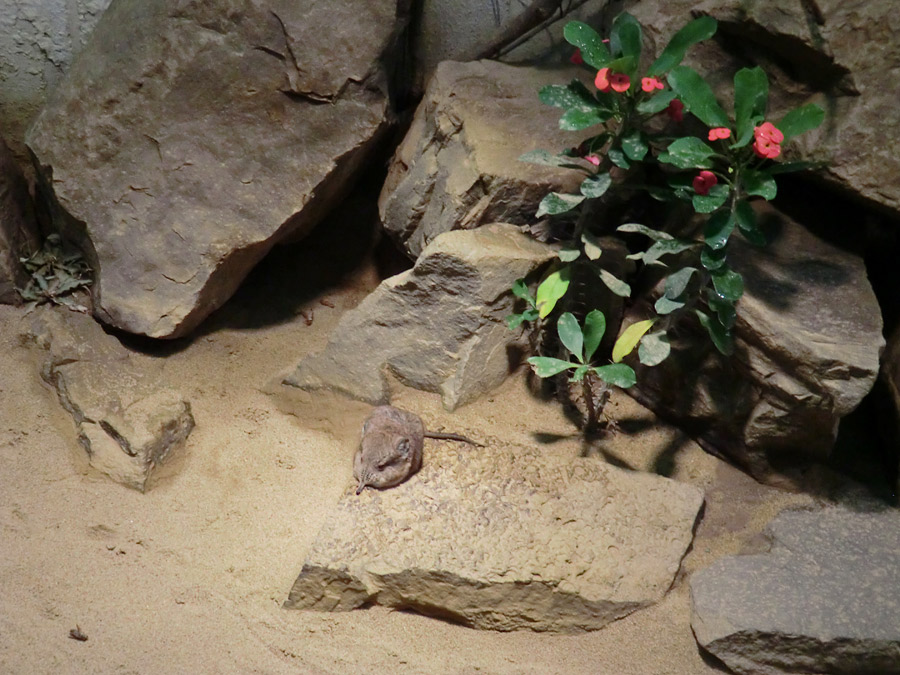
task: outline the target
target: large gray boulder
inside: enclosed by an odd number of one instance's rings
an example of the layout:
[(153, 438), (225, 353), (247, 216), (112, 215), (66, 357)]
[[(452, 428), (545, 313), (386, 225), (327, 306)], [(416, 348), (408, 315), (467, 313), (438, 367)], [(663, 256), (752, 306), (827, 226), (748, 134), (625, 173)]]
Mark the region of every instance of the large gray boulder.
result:
[(183, 445), (195, 425), (189, 402), (178, 392), (158, 385), (159, 364), (136, 362), (131, 353), (89, 316), (61, 309), (39, 308), (25, 337), (44, 350), (40, 372), (43, 380), (54, 389), (61, 405), (73, 418), (77, 441), (87, 454), (90, 465), (119, 483), (142, 492), (148, 489), (154, 470), (174, 451)]
[(406, 483), (386, 491), (367, 490), (357, 497), (350, 486), (319, 533), (286, 602), (286, 608), (343, 611), (369, 603), (411, 609), (480, 628), (505, 631), (524, 628), (540, 631), (572, 632), (597, 629), (614, 620), (659, 601), (669, 589), (693, 537), (692, 530), (704, 497), (699, 489), (654, 475), (625, 471), (594, 459), (553, 457), (540, 448), (458, 448), (449, 443), (428, 443), (423, 469)]
[(26, 180), (4, 140), (0, 137), (0, 303), (11, 304), (20, 304), (22, 300), (16, 288), (23, 289), (28, 282), (28, 276), (19, 258), (30, 256), (39, 248), (37, 229), (31, 198)]
[(744, 277), (745, 293), (737, 305), (736, 348), (734, 357), (721, 357), (692, 316), (688, 323), (697, 329), (682, 331), (670, 357), (656, 368), (638, 367), (637, 385), (628, 391), (651, 409), (692, 432), (704, 446), (729, 455), (759, 479), (778, 480), (779, 471), (792, 463), (826, 459), (832, 448), (840, 419), (856, 408), (875, 383), (883, 344), (881, 313), (861, 258), (825, 242), (788, 217), (767, 206), (757, 210), (761, 224), (773, 235), (769, 245), (758, 249), (737, 236), (730, 244), (730, 262)]
[(417, 110), (411, 128), (393, 157), (379, 202), (381, 218), (388, 233), (416, 258), (429, 242), (444, 231), (475, 228), (484, 223), (501, 222), (517, 224), (532, 223), (540, 201), (550, 191), (576, 192), (584, 175), (577, 171), (522, 162), (517, 159), (529, 150), (542, 149), (557, 153), (580, 142), (580, 135), (558, 129), (559, 109), (549, 108), (538, 101), (538, 90), (547, 83), (567, 83), (578, 71), (571, 68), (546, 70), (513, 67), (490, 61), (465, 63), (443, 62), (438, 67)]
[(884, 675), (900, 672), (900, 513), (893, 509), (870, 513), (831, 508), (818, 512), (783, 512), (770, 525), (771, 551), (765, 554), (725, 557), (691, 577), (692, 625), (698, 643), (724, 662), (733, 671), (742, 675), (774, 675), (820, 673), (864, 673)]
[(452, 231), (439, 236), (423, 252), (413, 269), (385, 280), (358, 307), (344, 314), (323, 351), (305, 357), (282, 382), (283, 386), (310, 391), (326, 388), (372, 404), (389, 403), (389, 373), (410, 387), (442, 394), (444, 406), (450, 410), (501, 384), (517, 361), (515, 355), (524, 349), (521, 331), (511, 332), (503, 319), (513, 311), (514, 298), (509, 290), (516, 279), (527, 276), (555, 256), (555, 250), (524, 235), (512, 224), (494, 224), (472, 231)]
[(96, 316), (114, 327), (163, 339), (184, 335), (227, 300), (253, 265), (280, 239), (301, 237), (340, 198), (386, 128), (390, 110), (381, 58), (391, 59), (399, 0), (259, 3), (248, 0), (220, 0), (198, 3), (115, 0), (103, 16), (87, 44), (27, 135), (45, 184), (57, 198), (57, 226), (84, 249), (98, 278), (92, 288)]

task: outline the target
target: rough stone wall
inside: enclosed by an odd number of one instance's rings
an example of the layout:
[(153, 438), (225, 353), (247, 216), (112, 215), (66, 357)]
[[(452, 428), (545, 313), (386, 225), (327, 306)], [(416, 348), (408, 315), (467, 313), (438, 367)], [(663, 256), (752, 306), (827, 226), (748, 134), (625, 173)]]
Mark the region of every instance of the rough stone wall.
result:
[(21, 163), (26, 155), (23, 142), (24, 132), (43, 104), (49, 93), (65, 72), (75, 55), (84, 43), (111, 0), (4, 0), (0, 12), (0, 136), (4, 137)]

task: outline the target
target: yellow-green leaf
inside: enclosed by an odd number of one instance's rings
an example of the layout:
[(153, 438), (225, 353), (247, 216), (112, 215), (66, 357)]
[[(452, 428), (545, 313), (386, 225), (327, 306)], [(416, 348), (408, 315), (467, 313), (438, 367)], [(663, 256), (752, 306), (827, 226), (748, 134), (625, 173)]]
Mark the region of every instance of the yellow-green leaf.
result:
[(655, 323), (655, 319), (649, 319), (637, 322), (626, 328), (617, 340), (612, 351), (612, 359), (614, 363), (618, 363), (634, 349), (643, 336)]

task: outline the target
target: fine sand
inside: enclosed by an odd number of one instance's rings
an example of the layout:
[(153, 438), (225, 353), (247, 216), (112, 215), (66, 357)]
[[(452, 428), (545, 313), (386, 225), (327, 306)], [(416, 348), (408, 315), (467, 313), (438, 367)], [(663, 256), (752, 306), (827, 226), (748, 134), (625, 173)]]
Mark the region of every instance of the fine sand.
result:
[[(783, 507), (811, 503), (811, 498), (761, 486), (659, 421), (626, 396), (615, 396), (610, 410), (622, 429), (591, 452), (589, 456), (639, 470), (656, 470), (706, 490), (706, 508), (692, 549), (667, 599), (595, 632), (575, 635), (480, 631), (413, 614), (378, 607), (336, 614), (286, 610), (281, 607), (320, 526), (351, 482), (351, 457), (366, 407), (319, 395), (282, 400), (263, 393), (268, 383), (306, 353), (322, 348), (342, 312), (355, 305), (378, 281), (372, 264), (329, 283), (319, 296), (308, 294), (274, 316), (264, 299), (279, 282), (262, 272), (190, 340), (141, 351), (139, 359), (164, 359), (162, 384), (179, 390), (190, 400), (197, 425), (186, 444), (159, 469), (146, 495), (126, 488), (93, 471), (75, 440), (73, 422), (38, 376), (41, 352), (19, 338), (30, 319), (22, 309), (0, 307), (0, 673), (605, 673), (623, 675), (721, 672), (721, 667), (700, 653), (690, 629), (689, 575), (721, 556), (760, 547), (762, 527)], [(442, 409), (438, 396), (398, 388), (394, 403), (420, 413), (429, 428), (461, 432), (490, 444), (493, 438), (540, 444), (546, 452), (574, 458), (582, 451), (576, 431), (555, 402), (535, 399), (520, 372), (494, 393), (451, 414)], [(68, 637), (76, 625), (89, 639), (83, 642)]]

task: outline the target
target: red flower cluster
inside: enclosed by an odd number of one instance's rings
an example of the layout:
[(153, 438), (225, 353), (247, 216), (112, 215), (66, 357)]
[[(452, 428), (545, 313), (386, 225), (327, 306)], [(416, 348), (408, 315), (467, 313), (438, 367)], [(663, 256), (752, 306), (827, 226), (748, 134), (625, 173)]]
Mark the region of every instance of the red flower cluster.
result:
[(669, 104), (666, 111), (670, 118), (676, 122), (680, 122), (683, 121), (683, 116), (684, 104), (678, 99), (673, 99)]
[(770, 122), (765, 122), (754, 129), (754, 136), (755, 140), (753, 146), (754, 151), (759, 157), (764, 158), (773, 159), (779, 156), (781, 152), (781, 144), (784, 139), (784, 134)]
[(704, 196), (708, 194), (711, 188), (717, 184), (718, 180), (714, 173), (708, 170), (703, 170), (694, 178), (692, 184), (695, 191), (698, 195)]
[(717, 128), (713, 128), (709, 130), (708, 139), (711, 141), (728, 139), (731, 135), (731, 130), (725, 127), (719, 127)]
[(602, 92), (607, 92), (611, 90), (622, 93), (628, 90), (631, 84), (629, 76), (621, 73), (610, 73), (609, 67), (598, 70), (595, 80), (595, 86)]
[(650, 93), (657, 89), (661, 91), (664, 87), (663, 83), (655, 77), (645, 77), (641, 79), (642, 86), (642, 90), (645, 92)]

